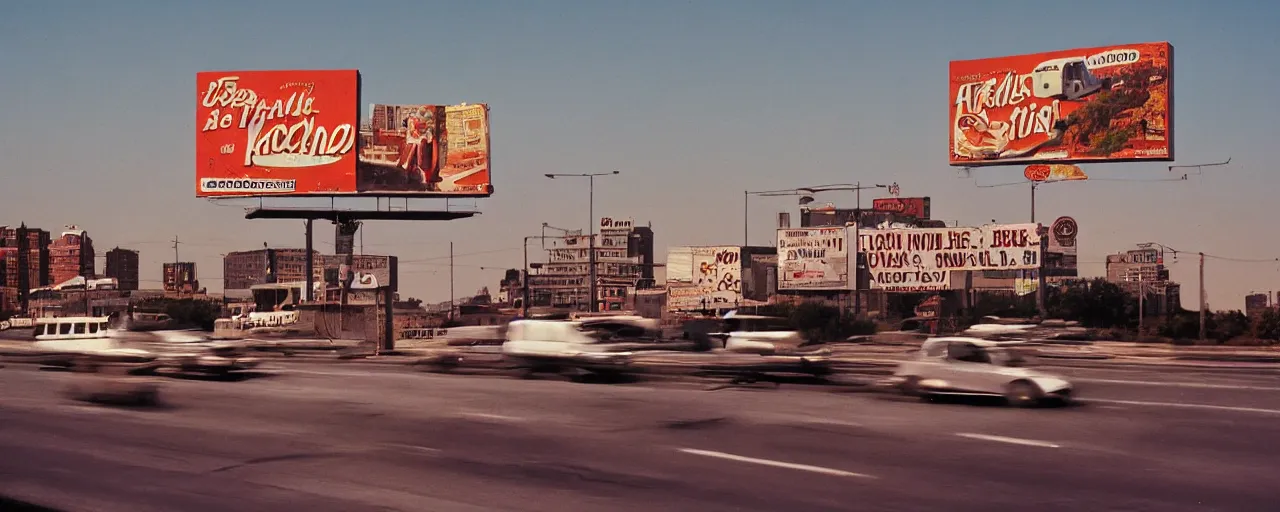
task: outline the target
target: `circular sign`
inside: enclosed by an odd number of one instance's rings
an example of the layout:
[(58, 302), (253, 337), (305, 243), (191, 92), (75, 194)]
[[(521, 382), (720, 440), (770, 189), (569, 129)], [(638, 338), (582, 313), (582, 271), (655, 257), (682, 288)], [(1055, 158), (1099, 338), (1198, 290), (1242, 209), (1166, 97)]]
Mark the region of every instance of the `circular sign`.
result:
[(1050, 165), (1040, 164), (1027, 165), (1024, 171), (1024, 177), (1031, 181), (1042, 182), (1048, 180), (1051, 173)]
[(1052, 232), (1055, 238), (1063, 245), (1068, 245), (1075, 240), (1078, 233), (1078, 226), (1076, 222), (1073, 218), (1064, 216), (1055, 220), (1052, 226)]

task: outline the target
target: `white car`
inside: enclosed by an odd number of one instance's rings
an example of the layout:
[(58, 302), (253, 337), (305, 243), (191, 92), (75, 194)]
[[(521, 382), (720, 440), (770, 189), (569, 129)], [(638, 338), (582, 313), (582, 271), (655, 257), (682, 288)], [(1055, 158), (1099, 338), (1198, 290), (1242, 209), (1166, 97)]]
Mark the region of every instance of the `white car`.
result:
[(611, 330), (599, 329), (582, 322), (550, 320), (516, 320), (507, 326), (506, 339), (502, 346), (502, 355), (516, 362), (530, 373), (540, 371), (557, 371), (565, 369), (577, 369), (606, 374), (621, 372), (630, 362), (631, 352), (620, 349), (618, 342), (622, 341)]
[(804, 344), (804, 338), (788, 324), (786, 319), (766, 316), (742, 314), (735, 310), (726, 314), (722, 319), (725, 325), (724, 348), (730, 352), (769, 355), (794, 351)]
[(894, 375), (894, 380), (903, 393), (914, 396), (928, 397), (939, 394), (1004, 396), (1012, 406), (1029, 406), (1048, 401), (1068, 402), (1072, 399), (1073, 385), (1062, 377), (1026, 368), (1027, 360), (1018, 346), (1020, 342), (1000, 342), (968, 337), (942, 337), (925, 340), (920, 350), (899, 366)]

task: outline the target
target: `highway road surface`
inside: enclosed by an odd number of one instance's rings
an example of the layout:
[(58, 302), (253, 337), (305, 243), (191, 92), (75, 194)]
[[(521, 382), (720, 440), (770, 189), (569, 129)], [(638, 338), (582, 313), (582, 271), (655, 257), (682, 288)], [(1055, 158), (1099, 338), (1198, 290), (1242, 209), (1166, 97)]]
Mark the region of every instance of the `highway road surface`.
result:
[(107, 511), (396, 510), (431, 511), (700, 510), (915, 510), (924, 511), (1061, 510), (1239, 511), (1276, 509), (1276, 472), (1280, 461), (1280, 379), (1268, 373), (1069, 369), (1089, 403), (1076, 407), (1022, 410), (982, 404), (933, 404), (847, 389), (761, 386), (718, 389), (695, 383), (582, 384), (563, 381), (425, 374), (388, 366), (313, 363), (285, 366), (272, 376), (236, 382), (164, 380), (166, 407), (154, 410), (84, 404), (63, 398), (59, 392), (78, 375), (13, 364), (0, 370), (0, 496), (63, 510)]

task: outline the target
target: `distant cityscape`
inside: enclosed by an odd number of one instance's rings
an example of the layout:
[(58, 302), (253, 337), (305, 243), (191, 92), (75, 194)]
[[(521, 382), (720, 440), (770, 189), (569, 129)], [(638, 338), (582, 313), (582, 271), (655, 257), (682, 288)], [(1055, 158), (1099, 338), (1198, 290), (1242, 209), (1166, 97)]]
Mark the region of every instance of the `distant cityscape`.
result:
[[(655, 258), (655, 229), (628, 218), (603, 218), (595, 231), (594, 258), (589, 253), (590, 237), (581, 231), (544, 226), (543, 235), (526, 237), (526, 243), (541, 250), (524, 269), (508, 269), (492, 295), (486, 286), (473, 296), (427, 306), (425, 310), (456, 312), (460, 306), (482, 304), (489, 308), (588, 311), (632, 311), (651, 317), (722, 311), (745, 306), (812, 301), (824, 302), (874, 316), (887, 311), (890, 293), (959, 291), (970, 304), (994, 296), (1022, 297), (1036, 292), (1040, 280), (1036, 270), (950, 271), (935, 284), (892, 287), (878, 282), (864, 252), (858, 255), (854, 281), (838, 274), (832, 287), (802, 284), (820, 278), (823, 270), (797, 269), (794, 254), (780, 262), (778, 243), (758, 246), (670, 246), (663, 262)], [(104, 315), (147, 297), (187, 297), (230, 302), (262, 302), (259, 310), (277, 310), (287, 304), (338, 302), (345, 304), (376, 304), (380, 299), (375, 290), (398, 287), (398, 264), (393, 256), (361, 255), (347, 254), (327, 255), (301, 248), (268, 248), (228, 253), (223, 256), (222, 293), (211, 296), (201, 287), (195, 262), (168, 262), (161, 265), (162, 288), (143, 291), (138, 250), (116, 247), (106, 251), (101, 273), (95, 266), (96, 245), (87, 230), (68, 225), (56, 237), (48, 230), (24, 226), (0, 228), (0, 314), (33, 316), (64, 315), (74, 311)], [(779, 237), (807, 232), (793, 230), (856, 227), (867, 230), (945, 228), (947, 223), (930, 217), (928, 198), (896, 198), (865, 211), (807, 204), (801, 208), (798, 226), (793, 229), (789, 213), (778, 216)], [(1142, 246), (1107, 256), (1105, 279), (1147, 299), (1143, 306), (1146, 313), (1157, 316), (1181, 309), (1180, 284), (1171, 280), (1161, 247)], [(1062, 216), (1054, 225), (1070, 220), (1069, 238), (1051, 234), (1042, 269), (1046, 286), (1062, 286), (1079, 280), (1074, 220)], [(1269, 295), (1247, 297), (1248, 310), (1270, 307)], [(98, 292), (99, 302), (84, 302), (73, 294), (80, 290)], [(253, 290), (276, 289), (284, 294), (264, 301)], [(590, 261), (595, 261), (595, 296), (592, 308)], [(846, 257), (834, 251), (826, 259), (834, 262)], [(827, 274), (844, 272), (828, 265)]]

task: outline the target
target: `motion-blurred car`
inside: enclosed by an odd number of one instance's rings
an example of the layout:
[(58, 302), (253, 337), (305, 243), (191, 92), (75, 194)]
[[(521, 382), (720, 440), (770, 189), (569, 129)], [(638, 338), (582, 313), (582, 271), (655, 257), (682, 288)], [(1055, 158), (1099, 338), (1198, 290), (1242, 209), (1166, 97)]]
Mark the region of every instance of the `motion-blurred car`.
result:
[(186, 331), (167, 331), (133, 332), (109, 328), (106, 317), (63, 317), (37, 319), (33, 334), (34, 340), (28, 352), (45, 365), (69, 368), (88, 362), (123, 365), (129, 367), (129, 373), (149, 373), (162, 368), (171, 368), (182, 372), (220, 375), (255, 368), (261, 361), (245, 355), (245, 347), (241, 344), (226, 342), (210, 342), (206, 337)]
[(941, 337), (926, 340), (919, 351), (900, 364), (894, 375), (894, 382), (904, 394), (928, 398), (937, 395), (970, 395), (1003, 397), (1012, 405), (1026, 407), (1050, 401), (1067, 402), (1073, 400), (1073, 386), (1065, 378), (1027, 368), (1028, 360), (1023, 351), (1018, 348), (1019, 342), (1001, 342), (969, 337)]
[(506, 340), (502, 346), (502, 354), (528, 373), (579, 370), (602, 374), (616, 374), (626, 370), (632, 355), (622, 343), (639, 341), (635, 334), (647, 332), (645, 328), (638, 328), (631, 332), (597, 328), (590, 324), (578, 321), (536, 320), (517, 320), (508, 324)]

